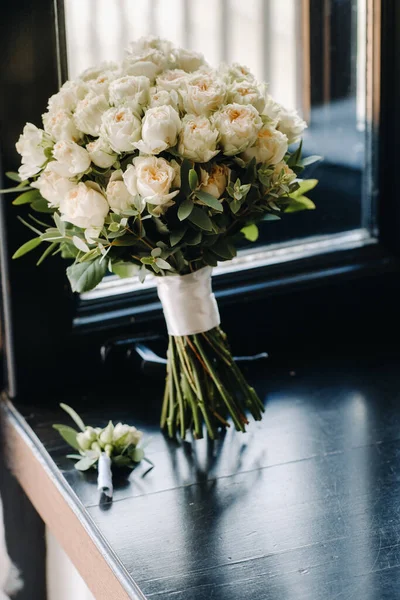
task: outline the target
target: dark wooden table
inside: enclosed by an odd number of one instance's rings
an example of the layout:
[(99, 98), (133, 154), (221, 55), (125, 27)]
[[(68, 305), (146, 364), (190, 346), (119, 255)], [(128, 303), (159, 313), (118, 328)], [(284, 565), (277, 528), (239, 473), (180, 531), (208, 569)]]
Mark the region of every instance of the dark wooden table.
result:
[(16, 407), (29, 426), (26, 430), (42, 459), (57, 466), (53, 474), (61, 473), (60, 484), (103, 554), (109, 552), (108, 563), (127, 591), (127, 597), (141, 598), (134, 581), (145, 597), (178, 600), (394, 600), (400, 597), (400, 382), (399, 355), (368, 350), (364, 356), (301, 361), (262, 370), (255, 368), (249, 374), (267, 404), (263, 422), (251, 423), (246, 436), (229, 430), (222, 440), (176, 443), (166, 440), (157, 428), (160, 383), (142, 379), (137, 397), (118, 399), (107, 394), (78, 400), (64, 398), (80, 410), (87, 424), (104, 424), (106, 417), (136, 424), (151, 440), (147, 452), (156, 467), (147, 473), (143, 463), (127, 478), (118, 477), (113, 503), (101, 502), (95, 485), (96, 473), (82, 474), (74, 470), (72, 462), (64, 457), (66, 448), (50, 424), (69, 420), (60, 409), (21, 404)]

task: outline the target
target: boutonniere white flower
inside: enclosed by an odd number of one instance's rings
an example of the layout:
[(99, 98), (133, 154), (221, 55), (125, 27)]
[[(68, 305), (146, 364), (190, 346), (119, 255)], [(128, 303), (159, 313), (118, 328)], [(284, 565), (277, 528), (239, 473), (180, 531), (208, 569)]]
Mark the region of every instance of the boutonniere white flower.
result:
[(113, 494), (112, 471), (112, 466), (134, 469), (143, 459), (153, 467), (154, 465), (145, 455), (144, 446), (139, 447), (143, 434), (136, 427), (118, 422), (115, 426), (111, 420), (105, 428), (86, 426), (81, 418), (74, 409), (65, 404), (60, 404), (61, 408), (72, 418), (79, 430), (63, 424), (54, 424), (53, 426), (70, 446), (79, 452), (79, 454), (68, 454), (67, 457), (76, 460), (75, 468), (80, 471), (86, 471), (92, 468), (98, 468), (98, 489), (112, 499)]

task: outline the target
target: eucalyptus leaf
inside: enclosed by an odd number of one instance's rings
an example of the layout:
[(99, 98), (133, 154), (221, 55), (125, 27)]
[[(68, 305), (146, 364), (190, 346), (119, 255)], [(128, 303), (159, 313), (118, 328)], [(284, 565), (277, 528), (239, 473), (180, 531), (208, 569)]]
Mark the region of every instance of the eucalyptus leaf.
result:
[(189, 170), (188, 179), (189, 177), (189, 185), (191, 190), (193, 191), (197, 188), (199, 183), (198, 178), (197, 172), (193, 168)]
[(142, 283), (144, 282), (147, 275), (147, 270), (145, 266), (146, 265), (142, 265), (142, 266), (139, 271), (138, 274), (139, 281)]
[(182, 239), (187, 231), (187, 227), (183, 226), (182, 226), (173, 230), (170, 235), (170, 243), (172, 247), (177, 245)]
[(137, 275), (139, 270), (139, 266), (135, 264), (130, 262), (119, 261), (112, 264), (112, 272), (117, 275), (121, 278), (129, 278), (133, 277)]
[(28, 241), (18, 248), (18, 250), (13, 254), (12, 259), (17, 259), (36, 248), (38, 246), (42, 243), (42, 240), (39, 236), (38, 238), (34, 238)]
[(43, 262), (43, 261), (54, 251), (58, 244), (56, 242), (52, 242), (43, 253), (39, 259), (36, 264), (36, 266), (40, 266)]
[(91, 262), (75, 263), (67, 268), (67, 275), (71, 285), (72, 291), (80, 293), (91, 290), (98, 285), (105, 275), (107, 269), (107, 265), (105, 260), (102, 261), (101, 258), (97, 258)]
[(53, 428), (58, 431), (62, 438), (72, 447), (77, 450), (81, 449), (77, 441), (77, 436), (78, 432), (74, 429), (72, 427), (61, 424), (53, 424)]
[(88, 246), (87, 245), (82, 239), (77, 236), (73, 236), (72, 239), (73, 242), (76, 247), (83, 252), (87, 253), (90, 251)]
[(194, 206), (192, 211), (188, 218), (189, 221), (205, 231), (212, 231), (213, 229), (212, 222), (206, 211), (197, 206)]
[(13, 205), (17, 205), (30, 204), (39, 198), (41, 198), (40, 193), (37, 189), (33, 189), (35, 190), (30, 190), (21, 194), (14, 199), (12, 203)]
[(60, 403), (60, 407), (69, 415), (81, 431), (84, 432), (85, 430), (85, 425), (82, 419), (76, 412), (73, 408), (68, 405), (64, 403)]
[(156, 258), (155, 263), (160, 269), (169, 270), (173, 269), (172, 268), (172, 267), (168, 262), (163, 259), (159, 257), (160, 258)]
[(76, 469), (80, 471), (86, 471), (93, 467), (97, 461), (97, 457), (96, 459), (92, 459), (88, 457), (83, 457), (74, 465), (75, 469)]
[(183, 201), (179, 206), (177, 215), (179, 220), (182, 221), (189, 217), (192, 212), (194, 208), (194, 204), (192, 198), (188, 196)]
[(210, 207), (219, 212), (223, 212), (223, 206), (221, 202), (216, 198), (212, 195), (206, 192), (199, 190), (195, 192), (195, 196), (202, 202), (206, 205)]

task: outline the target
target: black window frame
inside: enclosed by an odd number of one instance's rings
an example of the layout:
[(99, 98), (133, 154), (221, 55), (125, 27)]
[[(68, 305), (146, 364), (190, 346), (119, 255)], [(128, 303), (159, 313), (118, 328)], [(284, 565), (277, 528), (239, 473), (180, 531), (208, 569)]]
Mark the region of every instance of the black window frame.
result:
[[(376, 96), (371, 132), (374, 145), (379, 131), (378, 152), (374, 158), (377, 162), (377, 243), (295, 260), (287, 263), (218, 276), (214, 283), (224, 322), (231, 335), (236, 328), (242, 345), (251, 345), (251, 333), (246, 333), (255, 316), (266, 315), (266, 330), (274, 348), (296, 347), (295, 339), (304, 334), (304, 324), (288, 312), (295, 301), (301, 314), (308, 305), (314, 306), (313, 318), (309, 317), (308, 341), (318, 339), (326, 314), (330, 315), (332, 333), (336, 305), (344, 309), (337, 321), (337, 330), (357, 321), (359, 331), (376, 299), (378, 284), (389, 293), (397, 294), (400, 250), (400, 208), (395, 186), (398, 152), (395, 140), (399, 138), (400, 81), (394, 74), (399, 73), (400, 39), (400, 4), (395, 0), (368, 0), (369, 9), (375, 11), (368, 35), (378, 36), (380, 51), (370, 58), (380, 76), (380, 89)], [(26, 231), (16, 218), (18, 212), (11, 204), (9, 196), (3, 196), (0, 208), (3, 345), (2, 349), (5, 378), (4, 384), (11, 396), (30, 392), (48, 394), (65, 387), (72, 372), (74, 383), (90, 382), (99, 372), (99, 348), (108, 339), (125, 334), (141, 335), (160, 330), (162, 320), (161, 309), (154, 288), (132, 295), (107, 298), (97, 302), (82, 302), (70, 292), (65, 275), (65, 262), (54, 258), (35, 270), (33, 258), (11, 261), (12, 252), (26, 240)], [(14, 144), (26, 121), (38, 123), (49, 96), (57, 91), (67, 72), (62, 0), (38, 0), (33, 4), (23, 0), (5, 7), (0, 28), (0, 47), (5, 66), (1, 71), (0, 130), (1, 171), (14, 170), (19, 166)], [(347, 298), (357, 287), (369, 297), (362, 309)], [(234, 325), (237, 310), (244, 311), (253, 302), (254, 310), (247, 311), (238, 328)]]

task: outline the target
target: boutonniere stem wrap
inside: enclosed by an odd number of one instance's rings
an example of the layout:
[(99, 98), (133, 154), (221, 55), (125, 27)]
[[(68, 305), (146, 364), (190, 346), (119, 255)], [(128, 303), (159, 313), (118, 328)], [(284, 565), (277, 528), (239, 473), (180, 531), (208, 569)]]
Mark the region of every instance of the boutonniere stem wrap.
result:
[(139, 445), (142, 439), (142, 433), (133, 426), (121, 423), (113, 424), (111, 420), (105, 428), (86, 426), (81, 418), (72, 408), (65, 404), (60, 404), (61, 408), (71, 417), (78, 429), (62, 424), (52, 425), (70, 446), (80, 454), (68, 454), (67, 457), (76, 460), (75, 468), (80, 471), (86, 471), (92, 468), (97, 468), (98, 474), (98, 490), (110, 498), (113, 498), (113, 488), (112, 467), (124, 467), (132, 469), (143, 460), (153, 466), (152, 462), (145, 456), (144, 447)]

